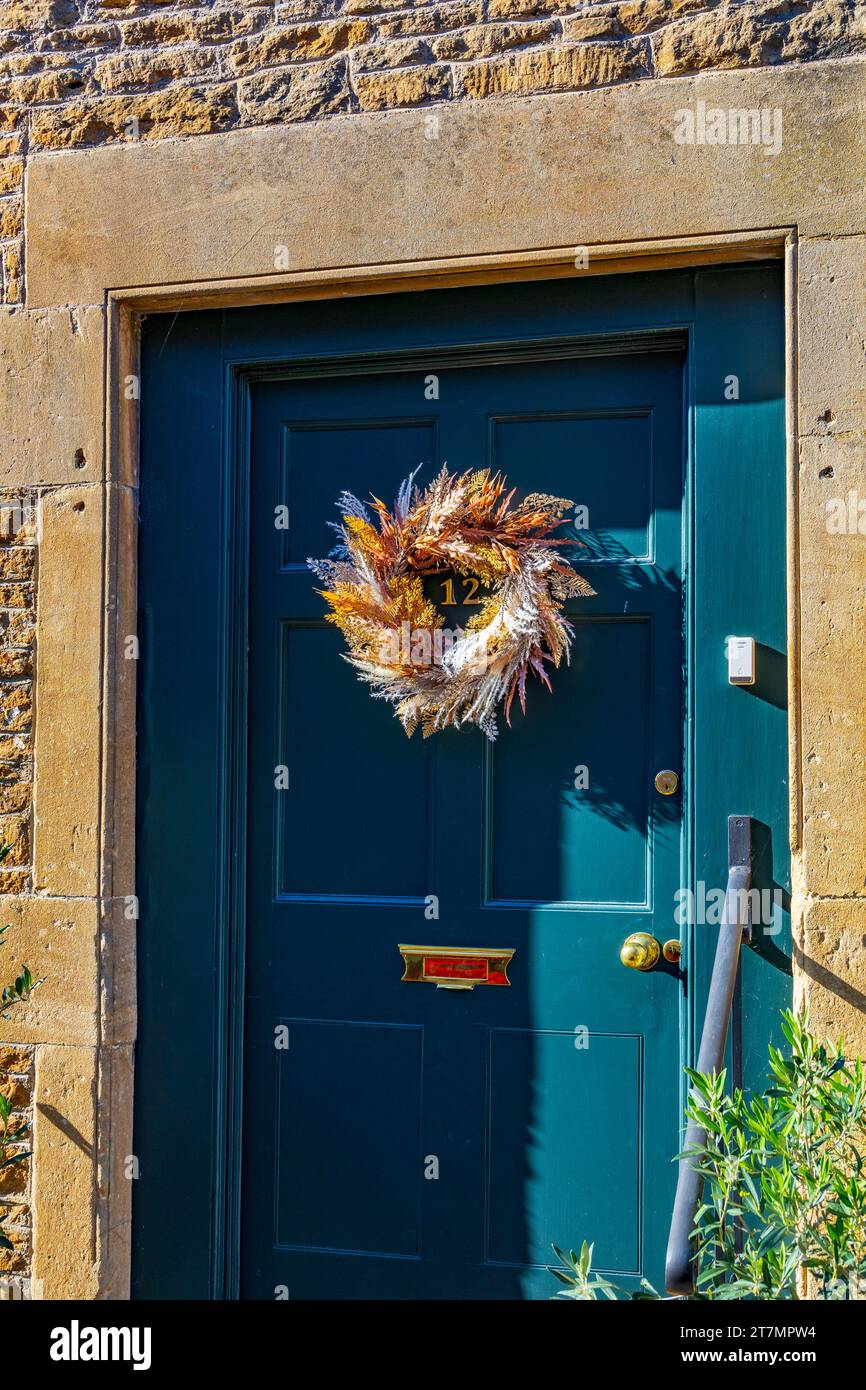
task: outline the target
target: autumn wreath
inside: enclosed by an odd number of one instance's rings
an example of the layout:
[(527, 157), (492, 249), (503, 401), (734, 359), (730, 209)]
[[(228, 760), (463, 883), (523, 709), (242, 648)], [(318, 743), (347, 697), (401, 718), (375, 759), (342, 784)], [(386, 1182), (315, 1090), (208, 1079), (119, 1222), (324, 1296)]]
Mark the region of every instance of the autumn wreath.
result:
[[(546, 667), (568, 659), (573, 629), (561, 610), (565, 598), (594, 591), (561, 557), (558, 547), (576, 542), (550, 536), (574, 506), (569, 500), (536, 493), (516, 503), (504, 477), (484, 469), (454, 475), (445, 469), (422, 491), (414, 484), (414, 473), (402, 484), (392, 510), (374, 496), (367, 507), (347, 491), (337, 501), (341, 522), (331, 524), (340, 538), (331, 558), (307, 562), (326, 587), (319, 591), (331, 608), (327, 619), (341, 630), (350, 650), (344, 655), (377, 696), (393, 704), (408, 736), (420, 725), (425, 736), (449, 726), (476, 724), (491, 740), (497, 736), (496, 709), (503, 702), (507, 721), (515, 693), (525, 713), (525, 686), (530, 671), (551, 689)], [(489, 590), (466, 627), (449, 633), (443, 616), (425, 593), (424, 577), (451, 572)]]

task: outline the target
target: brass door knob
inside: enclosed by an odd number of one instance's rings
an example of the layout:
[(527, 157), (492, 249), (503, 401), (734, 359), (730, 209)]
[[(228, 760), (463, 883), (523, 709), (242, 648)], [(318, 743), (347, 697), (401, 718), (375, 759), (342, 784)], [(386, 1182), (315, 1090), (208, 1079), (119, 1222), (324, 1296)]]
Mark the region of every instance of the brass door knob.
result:
[(620, 953), (620, 959), (622, 964), (630, 968), (645, 972), (654, 969), (661, 957), (661, 948), (658, 942), (651, 934), (640, 932), (629, 935), (623, 943)]
[(669, 769), (665, 769), (658, 772), (655, 776), (654, 781), (654, 785), (656, 789), (661, 795), (668, 796), (675, 794), (679, 787), (680, 781), (678, 774), (674, 771)]

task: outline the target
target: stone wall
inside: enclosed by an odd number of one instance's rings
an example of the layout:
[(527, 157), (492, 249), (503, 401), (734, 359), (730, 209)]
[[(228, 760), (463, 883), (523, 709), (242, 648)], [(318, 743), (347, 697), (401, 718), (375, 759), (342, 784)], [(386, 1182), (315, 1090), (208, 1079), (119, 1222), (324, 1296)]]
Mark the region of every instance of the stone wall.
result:
[(4, 303), (19, 304), (24, 299), (23, 190), (27, 159), (34, 152), (141, 139), (191, 136), (239, 127), (325, 118), (337, 114), (538, 93), (572, 91), (715, 69), (744, 68), (843, 56), (866, 50), (866, 4), (861, 0), (482, 0), (285, 0), (216, 0), (203, 4), (156, 0), (5, 0), (0, 6), (0, 234)]
[[(25, 1296), (28, 1291), (28, 1279), (32, 1249), (32, 1226), (30, 1200), (30, 1158), (0, 1170), (0, 1212), (5, 1218), (0, 1229), (11, 1243), (12, 1250), (0, 1249), (0, 1300)], [(33, 1080), (33, 1047), (4, 1045), (0, 1046), (0, 1089), (12, 1103), (11, 1130), (17, 1129), (25, 1120), (32, 1126)]]
[(36, 537), (37, 499), (34, 495), (0, 495), (0, 842), (12, 848), (0, 866), (0, 894), (26, 892), (32, 885), (31, 858), (31, 814), (33, 771), (33, 690), (36, 605)]
[[(0, 868), (0, 893), (20, 895), (32, 889), (33, 707), (37, 509), (36, 495), (0, 494), (0, 843), (11, 847)], [(1, 1228), (15, 1249), (0, 1251), (0, 1295), (15, 1296), (22, 1292), (21, 1275), (28, 1273), (31, 1248), (30, 1165), (28, 1160), (0, 1171), (0, 1215), (6, 1215)], [(0, 1088), (14, 1106), (10, 1124), (14, 1130), (25, 1118), (32, 1122), (33, 1047), (5, 1044), (0, 1045)], [(10, 982), (24, 963), (13, 923), (0, 950), (0, 988)], [(14, 1024), (14, 1005), (8, 1022)]]

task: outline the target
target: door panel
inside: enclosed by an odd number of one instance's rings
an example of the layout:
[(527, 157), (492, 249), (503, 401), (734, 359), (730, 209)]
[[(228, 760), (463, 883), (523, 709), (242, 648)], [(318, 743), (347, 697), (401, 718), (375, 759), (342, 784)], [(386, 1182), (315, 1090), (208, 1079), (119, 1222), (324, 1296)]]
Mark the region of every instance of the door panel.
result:
[[(785, 697), (785, 511), (782, 288), (776, 265), (540, 282), (154, 317), (143, 324), (138, 747), (139, 1040), (136, 1049), (133, 1291), (137, 1297), (549, 1297), (549, 1241), (595, 1240), (597, 1262), (624, 1283), (660, 1278), (683, 1094), (680, 1065), (694, 1055), (717, 929), (689, 922), (682, 930), (684, 975), (624, 971), (617, 952), (630, 930), (675, 937), (674, 894), (682, 884), (724, 885), (725, 816), (748, 811), (767, 825), (769, 881), (788, 885)], [(452, 468), (499, 466), (519, 488), (564, 493), (590, 509), (578, 563), (596, 597), (571, 604), (577, 629), (571, 661), (492, 747), (471, 729), (408, 741), (389, 710), (354, 679), (304, 562), (328, 551), (333, 504), (342, 487), (387, 498), (416, 465), (425, 479), (442, 459)], [(737, 1036), (744, 1080), (759, 1082), (778, 1010), (790, 997), (789, 933), (783, 912), (779, 930), (745, 955)], [(402, 982), (398, 942), (515, 947), (510, 987), (455, 992)], [(775, 675), (746, 692), (726, 685), (723, 638), (737, 629), (757, 636)], [(651, 780), (661, 766), (682, 770), (682, 794), (660, 798)], [(288, 792), (273, 787), (277, 764), (290, 768)], [(275, 506), (289, 507), (289, 530), (274, 528)], [(423, 394), (428, 374), (439, 375), (438, 401)], [(723, 394), (730, 373), (740, 381), (735, 404)]]
[[(418, 1254), (418, 1209), (417, 1156), (422, 1094), (422, 1031), (418, 1026), (334, 1021), (322, 1023), (288, 1019), (290, 1051), (277, 1054), (277, 1140), (274, 1158), (275, 1189), (274, 1238), (277, 1245), (407, 1256)], [(363, 1107), (351, 1099), (363, 1095)]]
[[(647, 411), (623, 412), (617, 415), (529, 413), (491, 418), (491, 464), (509, 476), (528, 457), (545, 462), (558, 481), (551, 480), (551, 486), (573, 487), (575, 474), (580, 480), (581, 503), (586, 506), (593, 525), (584, 539), (591, 559), (651, 559), (653, 492), (652, 415)], [(580, 460), (598, 460), (597, 468), (580, 468)], [(615, 499), (611, 487), (611, 473), (614, 469), (618, 483)], [(561, 467), (549, 467), (557, 459)]]
[[(486, 877), (488, 902), (523, 901), (529, 904), (560, 901), (640, 907), (648, 902), (651, 843), (647, 831), (652, 774), (653, 734), (649, 692), (653, 632), (649, 618), (580, 623), (570, 665), (557, 673), (556, 698), (545, 702), (535, 716), (545, 723), (544, 740), (522, 719), (488, 753), (490, 773), (484, 810), (488, 827)], [(589, 786), (575, 787), (577, 767), (586, 767)], [(574, 749), (574, 767), (564, 766), (564, 750)], [(550, 788), (560, 786), (559, 797), (550, 796)]]
[[(336, 458), (341, 459), (342, 490), (367, 495), (378, 488), (386, 490), (408, 456), (420, 463), (433, 458), (436, 452), (435, 419), (357, 419), (286, 422), (280, 437), (281, 473), (278, 490), (280, 501), (289, 507), (290, 525), (278, 534), (282, 567), (300, 566), (305, 570), (307, 557), (327, 554), (335, 542), (329, 523), (335, 519), (332, 462)], [(310, 389), (310, 407), (314, 407), (322, 393)]]
[[(643, 1058), (640, 1036), (591, 1034), (579, 1065), (575, 1067), (575, 1033), (493, 1028), (490, 1033), (486, 1259), (514, 1265), (551, 1263), (551, 1230), (573, 1230), (576, 1216), (603, 1235), (605, 1265), (622, 1273), (639, 1271), (642, 1264), (641, 1214), (642, 1198), (641, 1150)], [(513, 1157), (526, 1144), (525, 1119), (514, 1096), (534, 1094), (532, 1152), (537, 1175), (527, 1189), (523, 1203), (515, 1202)]]
[[(252, 391), (249, 820), (245, 1103), (259, 1119), (245, 1156), (241, 1295), (267, 1298), (282, 1285), (295, 1297), (326, 1294), (332, 1260), (353, 1252), (367, 1261), (358, 1297), (390, 1289), (395, 1257), (418, 1262), (406, 1291), (417, 1297), (530, 1295), (546, 1286), (551, 1242), (591, 1234), (602, 1266), (634, 1279), (646, 1266), (644, 1167), (666, 1164), (677, 1116), (680, 982), (674, 973), (630, 979), (618, 961), (620, 942), (631, 931), (657, 929), (680, 879), (681, 802), (663, 808), (651, 785), (657, 765), (682, 765), (682, 353), (664, 353), (450, 365), (447, 354), (411, 370), (270, 380)], [(520, 492), (556, 492), (589, 509), (592, 545), (573, 527), (576, 564), (585, 556), (596, 596), (569, 604), (577, 627), (572, 662), (555, 674), (554, 693), (531, 689), (526, 712), (491, 745), (473, 728), (409, 741), (391, 712), (356, 680), (300, 555), (325, 548), (322, 523), (345, 488), (390, 498), (418, 465), (422, 484), (446, 461), (449, 468), (501, 467)], [(457, 992), (403, 983), (398, 943), (515, 948), (510, 987)], [(450, 623), (472, 614), (436, 579), (430, 590)], [(303, 531), (287, 545), (273, 518), (283, 504)], [(433, 372), (440, 392), (420, 419), (424, 379)], [(263, 1217), (262, 1193), (277, 1191), (273, 1223)], [(287, 1050), (274, 1050), (275, 1020), (288, 1027)], [(288, 768), (289, 790), (274, 788), (274, 768)], [(648, 1070), (654, 1087), (651, 1113), (643, 1103)], [(654, 1191), (670, 1188), (669, 1164)]]
[[(340, 657), (340, 635), (332, 628), (295, 625), (280, 620), (272, 636), (277, 658), (272, 769), (282, 763), (290, 769), (290, 795), (274, 798), (274, 892), (283, 900), (323, 895), (329, 898), (371, 897), (383, 901), (411, 897), (422, 900), (429, 881), (431, 750), (423, 745), (407, 748), (392, 738), (388, 712), (368, 700), (358, 702), (358, 682), (351, 668)], [(367, 799), (374, 803), (376, 817), (390, 828), (380, 841), (359, 833), (359, 810)], [(311, 730), (327, 730), (327, 737), (311, 738)], [(412, 816), (404, 814), (407, 803), (414, 808)]]

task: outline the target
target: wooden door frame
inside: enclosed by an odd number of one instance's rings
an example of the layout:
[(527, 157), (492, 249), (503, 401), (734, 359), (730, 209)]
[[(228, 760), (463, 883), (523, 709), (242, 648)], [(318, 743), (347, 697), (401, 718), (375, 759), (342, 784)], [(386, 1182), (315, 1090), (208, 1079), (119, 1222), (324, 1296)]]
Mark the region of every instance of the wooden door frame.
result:
[[(222, 728), (218, 810), (221, 875), (217, 929), (220, 970), (214, 1088), (220, 1101), (215, 1110), (210, 1290), (212, 1299), (238, 1298), (239, 1283), (241, 1131), (226, 1118), (240, 1114), (243, 1062), (243, 993), (236, 985), (243, 978), (245, 929), (246, 759), (246, 620), (246, 603), (237, 600), (248, 591), (248, 543), (250, 391), (254, 381), (289, 375), (297, 377), (408, 369), (407, 354), (373, 353), (347, 356), (228, 361), (225, 366), (222, 471), (225, 565), (223, 575)], [(253, 303), (275, 303), (414, 290), (576, 276), (570, 247), (555, 252), (519, 253), (491, 268), (488, 256), (474, 264), (414, 266), (410, 275), (399, 267), (360, 267), (351, 279), (345, 273), (290, 277), (277, 293), (271, 286), (265, 302), (259, 286)], [(571, 338), (436, 349), (437, 359), (450, 357), (463, 365), (494, 360), (537, 360), (537, 356), (593, 356), (675, 346), (685, 347), (684, 411), (685, 525), (688, 547), (692, 545), (694, 441), (689, 428), (695, 353), (689, 323), (625, 333), (575, 335)], [(699, 246), (667, 244), (663, 254), (638, 244), (626, 259), (620, 246), (597, 258), (603, 273), (735, 264), (786, 258), (786, 320), (792, 300), (795, 236), (792, 231), (719, 239), (699, 238)], [(139, 375), (137, 319), (142, 312), (239, 306), (233, 290), (200, 285), (190, 299), (153, 291), (112, 292), (109, 399), (123, 399), (122, 382)], [(130, 427), (131, 411), (117, 420), (110, 437), (123, 473), (137, 479), (137, 430)], [(115, 551), (115, 591), (135, 594), (136, 565), (130, 548), (119, 546)], [(687, 1059), (694, 1055), (693, 1001), (680, 995), (680, 1033)], [(693, 804), (689, 794), (684, 805), (685, 882), (692, 882)], [(789, 719), (789, 756), (794, 757), (796, 723), (792, 706)], [(689, 631), (686, 658), (690, 664), (694, 614), (688, 594)], [(115, 773), (129, 788), (135, 769), (117, 765)], [(789, 509), (793, 498), (789, 428), (787, 486)], [(430, 361), (431, 348), (418, 350), (418, 360)], [(688, 750), (684, 781), (690, 789)], [(788, 664), (791, 685), (796, 662)], [(121, 743), (134, 752), (135, 741)], [(792, 616), (789, 591), (789, 641)]]

